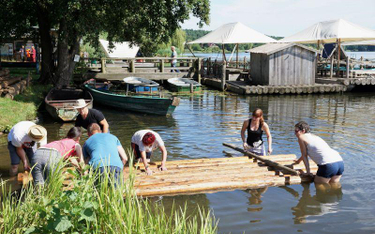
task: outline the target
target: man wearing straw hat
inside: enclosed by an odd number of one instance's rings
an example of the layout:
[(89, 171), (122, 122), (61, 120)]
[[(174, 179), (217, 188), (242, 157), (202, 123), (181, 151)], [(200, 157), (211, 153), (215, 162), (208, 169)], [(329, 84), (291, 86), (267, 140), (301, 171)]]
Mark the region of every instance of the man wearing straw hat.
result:
[(73, 107), (80, 113), (77, 117), (75, 124), (76, 127), (82, 127), (86, 129), (88, 129), (89, 126), (94, 123), (99, 124), (100, 128), (103, 133), (108, 133), (109, 129), (109, 125), (104, 116), (101, 112), (95, 109), (90, 109), (86, 106), (88, 105), (85, 101), (84, 99), (78, 99)]
[[(22, 121), (13, 126), (8, 136), (8, 148), (10, 155), (11, 163), (10, 176), (14, 176), (17, 174), (20, 161), (23, 163), (25, 171), (30, 171), (30, 167), (29, 162), (33, 156), (37, 148), (36, 143), (37, 142), (43, 145), (47, 143), (47, 132), (45, 128), (30, 121)], [(27, 155), (28, 161), (26, 158)]]

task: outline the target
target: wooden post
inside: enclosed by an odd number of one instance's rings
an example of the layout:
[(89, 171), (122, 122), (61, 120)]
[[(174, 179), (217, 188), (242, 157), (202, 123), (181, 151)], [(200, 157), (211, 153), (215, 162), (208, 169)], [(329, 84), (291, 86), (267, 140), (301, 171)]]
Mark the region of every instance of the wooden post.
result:
[(317, 44), (317, 48), (318, 52), (316, 58), (316, 65), (315, 63), (316, 67), (316, 77), (318, 74), (318, 69), (319, 57), (320, 53), (319, 55), (320, 49), (320, 40), (318, 40)]
[(340, 69), (340, 65), (341, 49), (341, 42), (340, 44), (341, 40), (339, 39), (338, 38), (337, 49), (338, 49), (337, 53), (338, 57), (337, 60), (338, 58), (337, 65), (337, 77), (339, 77)]
[(198, 83), (201, 83), (201, 63), (202, 59), (200, 58), (198, 58), (198, 65), (197, 63), (198, 72), (197, 77)]
[(207, 76), (211, 76), (210, 75), (211, 71), (210, 73), (211, 69), (211, 58), (210, 56), (207, 60)]
[(226, 78), (226, 63), (224, 60), (222, 66), (222, 70), (221, 85), (221, 89), (223, 92), (225, 88)]
[(363, 56), (361, 56), (360, 61), (361, 61), (360, 68), (362, 71), (363, 67)]
[(190, 93), (194, 93), (194, 86), (192, 82), (190, 85)]
[(102, 73), (106, 73), (106, 67), (105, 69), (106, 64), (105, 66), (106, 62), (106, 59), (105, 58), (101, 58), (101, 71)]
[(334, 58), (333, 54), (331, 57), (330, 64), (330, 77), (332, 80), (333, 76), (333, 70), (334, 60), (333, 56)]
[(349, 79), (350, 75), (350, 68), (349, 63), (350, 65), (350, 60), (349, 56), (347, 56), (346, 61), (346, 78)]
[(243, 67), (244, 72), (246, 69), (246, 55), (244, 58), (243, 64), (244, 62)]
[(160, 72), (163, 73), (164, 71), (164, 59), (161, 59), (160, 68)]
[(236, 47), (236, 68), (238, 68), (239, 62), (239, 45), (237, 42)]
[(133, 58), (130, 62), (131, 73), (135, 73), (135, 61)]

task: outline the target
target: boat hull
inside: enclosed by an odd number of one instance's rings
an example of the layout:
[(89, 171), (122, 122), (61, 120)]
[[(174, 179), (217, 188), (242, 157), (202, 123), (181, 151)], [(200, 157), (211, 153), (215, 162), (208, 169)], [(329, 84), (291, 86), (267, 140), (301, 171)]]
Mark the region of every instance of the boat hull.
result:
[(88, 108), (92, 108), (93, 104), (93, 99), (90, 93), (84, 90), (80, 89), (51, 89), (45, 99), (45, 104), (47, 112), (56, 120), (64, 122), (70, 122), (74, 121), (78, 115), (78, 111), (72, 107), (78, 99), (85, 99), (86, 103), (88, 103)]
[(130, 111), (158, 115), (170, 115), (174, 110), (179, 103), (179, 99), (175, 97), (173, 98), (161, 98), (149, 96), (129, 96), (116, 94), (104, 91), (101, 91), (94, 89), (88, 85), (85, 85), (85, 87), (92, 95), (96, 103), (98, 103), (107, 106)]
[(193, 92), (197, 92), (201, 91), (201, 84), (200, 84), (197, 82), (190, 79), (184, 78), (170, 78), (172, 79), (168, 79), (169, 86), (171, 91), (176, 92), (191, 92), (191, 85), (193, 85)]

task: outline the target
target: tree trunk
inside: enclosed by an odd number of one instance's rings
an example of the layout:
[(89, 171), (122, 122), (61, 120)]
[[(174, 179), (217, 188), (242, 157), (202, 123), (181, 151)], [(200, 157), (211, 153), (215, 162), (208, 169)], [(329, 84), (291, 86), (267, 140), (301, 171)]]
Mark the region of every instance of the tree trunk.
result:
[(50, 82), (54, 83), (53, 78), (55, 69), (53, 61), (53, 42), (50, 34), (51, 26), (50, 20), (48, 16), (49, 15), (45, 8), (41, 4), (37, 4), (39, 31), (41, 41), (41, 45), (42, 55), (40, 60), (41, 70), (41, 74), (38, 82), (45, 84)]
[(60, 23), (60, 31), (61, 29), (60, 36), (58, 46), (58, 52), (59, 56), (58, 59), (58, 63), (56, 75), (57, 81), (56, 88), (68, 87), (70, 83), (73, 76), (74, 69), (75, 65), (74, 59), (74, 55), (79, 52), (79, 43), (80, 39), (76, 34), (72, 35), (67, 33), (65, 29), (67, 26), (65, 22)]

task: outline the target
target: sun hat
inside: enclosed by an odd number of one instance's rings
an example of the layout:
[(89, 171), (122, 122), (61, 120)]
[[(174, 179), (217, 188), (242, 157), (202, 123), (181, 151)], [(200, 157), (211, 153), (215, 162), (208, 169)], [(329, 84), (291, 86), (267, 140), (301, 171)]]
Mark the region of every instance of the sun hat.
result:
[(28, 131), (28, 135), (33, 141), (38, 142), (42, 141), (47, 135), (47, 130), (42, 126), (38, 125), (34, 125), (30, 127)]
[(77, 109), (85, 107), (88, 105), (85, 101), (84, 99), (78, 99), (73, 106), (73, 108)]

